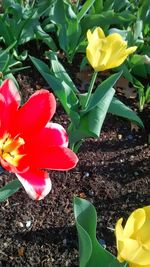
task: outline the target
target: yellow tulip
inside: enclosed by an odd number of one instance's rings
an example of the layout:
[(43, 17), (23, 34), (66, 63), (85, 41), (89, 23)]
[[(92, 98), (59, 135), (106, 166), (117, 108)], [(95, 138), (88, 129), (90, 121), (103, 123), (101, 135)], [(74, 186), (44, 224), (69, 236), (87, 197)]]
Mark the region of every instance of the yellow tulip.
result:
[(118, 253), (117, 258), (120, 262), (124, 262), (124, 261), (128, 262), (129, 266), (132, 267), (150, 267), (150, 206), (147, 206), (143, 208), (140, 208), (132, 212), (127, 221), (124, 228), (123, 229), (122, 224), (123, 218), (119, 219), (117, 223), (116, 224), (115, 232), (116, 236), (117, 246)]
[(137, 48), (136, 46), (131, 47), (127, 49), (127, 42), (122, 39), (121, 35), (117, 33), (113, 33), (105, 37), (103, 30), (99, 27), (97, 27), (93, 32), (93, 34), (89, 29), (87, 32), (88, 45), (86, 49), (86, 55), (89, 62), (96, 72), (97, 71), (102, 71), (120, 66), (125, 60), (128, 56), (130, 54), (134, 52)]

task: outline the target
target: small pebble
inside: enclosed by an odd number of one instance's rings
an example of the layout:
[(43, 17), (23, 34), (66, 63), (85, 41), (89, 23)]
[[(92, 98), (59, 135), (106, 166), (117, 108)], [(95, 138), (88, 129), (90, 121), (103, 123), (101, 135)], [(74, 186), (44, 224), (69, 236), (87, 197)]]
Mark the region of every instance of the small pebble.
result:
[(26, 228), (29, 228), (31, 225), (31, 220), (28, 220), (26, 223)]
[(24, 226), (22, 222), (19, 222), (17, 223), (20, 228), (23, 228)]
[(66, 246), (67, 244), (67, 239), (63, 239), (63, 245)]
[(106, 245), (105, 240), (101, 239), (99, 239), (99, 243), (104, 247), (102, 248), (106, 248)]
[(86, 178), (90, 176), (89, 172), (85, 172), (83, 178)]
[(89, 194), (90, 196), (94, 196), (94, 191), (90, 190), (89, 189)]
[(128, 140), (132, 140), (133, 138), (133, 134), (132, 136), (131, 134), (127, 136)]
[(118, 139), (121, 140), (122, 138), (122, 134), (118, 134)]

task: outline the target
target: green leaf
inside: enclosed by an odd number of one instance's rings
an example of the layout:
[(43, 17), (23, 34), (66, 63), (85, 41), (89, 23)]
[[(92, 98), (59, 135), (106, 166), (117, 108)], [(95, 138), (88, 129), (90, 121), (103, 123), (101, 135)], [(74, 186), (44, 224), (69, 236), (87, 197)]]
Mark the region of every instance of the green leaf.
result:
[(149, 57), (146, 55), (138, 55), (136, 54), (132, 56), (130, 61), (132, 72), (132, 74), (145, 78), (148, 78), (150, 73), (150, 64)]
[(92, 133), (94, 136), (99, 137), (100, 135), (101, 129), (105, 119), (106, 115), (108, 111), (108, 109), (114, 95), (115, 91), (113, 88), (110, 88), (110, 89), (104, 96), (96, 107), (90, 111), (88, 115), (89, 125), (89, 129)]
[[(30, 56), (30, 58), (35, 66), (53, 90), (54, 94), (59, 98), (59, 100), (62, 104), (65, 110), (70, 116), (76, 111), (78, 103), (78, 97), (77, 99), (75, 92), (74, 94), (74, 89), (73, 81), (71, 84), (71, 80), (69, 76), (68, 76), (66, 72), (63, 68), (61, 64), (57, 61), (52, 60), (53, 70), (56, 72), (54, 73), (50, 72), (50, 70), (48, 66), (45, 63), (38, 59)], [(76, 120), (76, 117), (74, 113), (75, 118)]]
[(37, 69), (49, 85), (53, 90), (56, 96), (58, 97), (66, 112), (69, 114), (70, 110), (70, 108), (67, 103), (67, 101), (66, 94), (64, 90), (62, 90), (61, 81), (51, 74), (49, 67), (43, 62), (40, 60), (34, 57), (30, 56), (30, 58), (33, 63)]
[(0, 36), (4, 37), (3, 38), (3, 40), (7, 47), (8, 46), (10, 46), (13, 42), (14, 44), (15, 39), (14, 38), (13, 31), (12, 33), (9, 27), (5, 21), (5, 16), (1, 15), (0, 16), (0, 26), (1, 24), (0, 31)]
[(4, 201), (6, 199), (18, 191), (22, 186), (22, 185), (19, 180), (13, 180), (13, 181), (9, 183), (2, 188), (0, 188), (0, 202)]
[[(92, 109), (84, 114), (81, 114), (79, 123), (76, 128), (76, 126), (74, 126), (70, 131), (69, 137), (70, 143), (74, 143), (74, 144), (82, 139), (84, 139), (88, 137), (99, 137), (103, 123), (107, 113), (108, 109), (113, 97), (115, 90), (112, 88), (110, 88), (101, 98), (97, 104), (97, 106)], [(84, 101), (83, 98), (82, 101)]]
[(56, 55), (53, 51), (50, 51), (48, 55), (47, 53), (48, 57), (50, 55), (52, 69), (54, 73), (56, 78), (60, 79), (60, 80), (68, 85), (68, 87), (71, 87), (72, 91), (76, 92), (74, 93), (79, 93), (77, 89), (72, 80), (62, 65), (58, 60), (57, 56)]
[(57, 31), (58, 38), (60, 47), (66, 52), (68, 59), (72, 60), (74, 54), (77, 47), (81, 32), (81, 28), (76, 15), (73, 10), (71, 4), (64, 1), (56, 0), (55, 3), (52, 8), (51, 12), (50, 21), (56, 24), (58, 30)]
[[(122, 73), (123, 72), (119, 72), (119, 73), (114, 74), (105, 80), (97, 87), (95, 91), (92, 95), (89, 101), (88, 105), (85, 110), (83, 110), (82, 109), (81, 114), (83, 114), (89, 111), (98, 105), (100, 101), (103, 106), (104, 100), (106, 104), (107, 96), (107, 92), (109, 96), (109, 94), (111, 90), (114, 94), (114, 89), (112, 89), (112, 88), (117, 81), (120, 77)], [(105, 97), (104, 99), (103, 101), (103, 97)], [(109, 100), (108, 101), (109, 103)]]
[(125, 25), (129, 23), (131, 23), (131, 21), (135, 21), (136, 17), (137, 16), (135, 16), (129, 12), (125, 11), (118, 14), (116, 13), (112, 10), (109, 10), (105, 12), (101, 12), (100, 14), (95, 14), (91, 15), (91, 14), (86, 15), (81, 21), (82, 35), (86, 34), (87, 30), (99, 26), (102, 28), (107, 27), (108, 29), (109, 25)]
[(35, 32), (37, 39), (41, 40), (49, 46), (49, 49), (50, 47), (53, 51), (57, 51), (57, 47), (54, 41), (51, 36), (44, 31), (40, 25), (37, 25), (36, 29), (35, 27)]
[(77, 15), (78, 20), (80, 23), (80, 20), (84, 17), (87, 12), (92, 6), (95, 1), (96, 0), (87, 0), (83, 5), (80, 11)]
[(79, 251), (80, 263), (80, 267), (122, 267), (125, 265), (120, 263), (119, 263), (115, 257), (101, 246), (96, 237), (97, 216), (96, 211), (93, 205), (89, 202), (87, 200), (76, 197), (74, 199), (74, 214), (78, 233), (79, 243)]
[(110, 104), (108, 112), (113, 113), (111, 114), (115, 115), (128, 119), (136, 124), (141, 127), (144, 128), (144, 125), (142, 121), (138, 115), (132, 110), (119, 100), (118, 99), (114, 97), (112, 100), (111, 104)]

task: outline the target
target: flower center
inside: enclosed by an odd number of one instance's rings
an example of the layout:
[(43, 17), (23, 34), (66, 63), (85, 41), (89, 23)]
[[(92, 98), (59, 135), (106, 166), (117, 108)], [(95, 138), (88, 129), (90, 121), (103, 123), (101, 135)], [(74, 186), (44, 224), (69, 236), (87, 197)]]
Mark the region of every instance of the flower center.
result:
[(7, 162), (16, 167), (17, 165), (18, 167), (18, 161), (24, 156), (20, 154), (19, 148), (23, 145), (25, 144), (24, 139), (20, 137), (16, 136), (13, 138), (11, 138), (9, 134), (5, 134), (0, 140), (0, 160), (3, 160)]

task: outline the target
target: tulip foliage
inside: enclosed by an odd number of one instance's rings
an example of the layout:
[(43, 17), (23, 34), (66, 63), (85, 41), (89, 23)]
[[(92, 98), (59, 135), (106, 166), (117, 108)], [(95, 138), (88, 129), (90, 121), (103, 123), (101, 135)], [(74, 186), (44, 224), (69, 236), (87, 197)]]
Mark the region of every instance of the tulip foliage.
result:
[[(25, 189), (29, 196), (33, 199), (39, 200), (45, 197), (51, 191), (51, 181), (48, 172), (42, 169), (57, 170), (68, 170), (74, 167), (78, 160), (76, 155), (68, 147), (68, 137), (64, 128), (59, 124), (50, 122), (50, 120), (54, 115), (56, 107), (56, 102), (53, 94), (46, 90), (42, 89), (34, 93), (27, 102), (20, 106), (21, 99), (18, 91), (12, 80), (5, 80), (5, 81), (0, 88), (0, 110), (1, 114), (0, 121), (0, 163), (3, 168), (13, 173), (15, 173), (18, 179)], [(13, 182), (1, 189), (0, 194), (0, 200), (3, 200), (10, 195), (19, 189), (20, 184), (14, 180)]]
[(129, 267), (123, 263), (120, 263), (115, 256), (114, 256), (109, 252), (105, 249), (103, 247), (97, 239), (96, 236), (97, 216), (96, 211), (93, 205), (88, 201), (87, 200), (76, 197), (74, 199), (74, 213), (79, 241), (79, 259), (80, 263), (79, 266), (82, 267), (92, 267), (90, 266), (99, 267)]
[(50, 58), (51, 66), (51, 70), (45, 63), (38, 59), (34, 57), (30, 57), (32, 61), (38, 70), (42, 75), (53, 90), (55, 94), (59, 99), (66, 112), (70, 118), (71, 122), (68, 129), (70, 146), (74, 151), (77, 151), (81, 144), (86, 138), (91, 137), (99, 137), (104, 120), (107, 112), (109, 112), (115, 115), (125, 117), (123, 118), (129, 119), (137, 124), (141, 127), (143, 127), (143, 123), (136, 113), (134, 112), (120, 101), (114, 96), (115, 92), (113, 87), (121, 75), (121, 71), (112, 75), (105, 80), (95, 88), (94, 93), (93, 91), (94, 83), (98, 72), (94, 72), (89, 87), (88, 92), (83, 94), (78, 90), (68, 74), (62, 65), (58, 60), (57, 55), (52, 51), (46, 55)]

